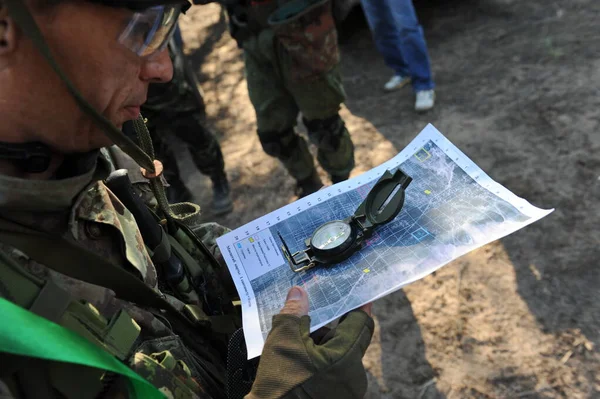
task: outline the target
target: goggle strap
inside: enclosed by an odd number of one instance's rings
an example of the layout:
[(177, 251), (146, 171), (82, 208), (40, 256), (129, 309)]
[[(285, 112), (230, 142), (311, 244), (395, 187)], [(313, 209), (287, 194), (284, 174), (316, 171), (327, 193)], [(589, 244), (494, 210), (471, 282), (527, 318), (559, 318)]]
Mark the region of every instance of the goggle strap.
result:
[(108, 120), (94, 109), (83, 97), (64, 73), (54, 59), (49, 48), (32, 16), (27, 7), (22, 0), (5, 0), (9, 14), (16, 23), (32, 41), (50, 65), (63, 81), (81, 109), (97, 123), (108, 137), (119, 147), (132, 158), (142, 167), (151, 172), (155, 173), (153, 161), (148, 155), (118, 129)]

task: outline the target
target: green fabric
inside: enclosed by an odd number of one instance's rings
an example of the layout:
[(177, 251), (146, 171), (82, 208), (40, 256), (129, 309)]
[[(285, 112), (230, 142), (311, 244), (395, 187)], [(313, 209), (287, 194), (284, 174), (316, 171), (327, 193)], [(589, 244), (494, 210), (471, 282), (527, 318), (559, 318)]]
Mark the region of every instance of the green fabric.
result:
[(245, 67), (249, 96), (256, 112), (258, 131), (284, 131), (295, 126), (300, 111), (307, 120), (327, 118), (337, 114), (346, 97), (340, 72), (337, 66), (317, 78), (306, 81), (296, 82), (292, 81), (289, 58), (277, 43), (273, 29), (266, 29), (243, 42)]
[(363, 398), (367, 388), (367, 378), (362, 362), (362, 358), (370, 342), (374, 329), (374, 323), (371, 317), (361, 310), (356, 310), (347, 314), (334, 331), (327, 335), (332, 337), (322, 344), (317, 345), (310, 336), (310, 320), (308, 316), (298, 317), (286, 314), (274, 316), (272, 328), (264, 347), (256, 378), (251, 392), (245, 399), (308, 398), (314, 399), (321, 398)]
[[(348, 176), (354, 167), (355, 166), (354, 155), (354, 145), (351, 139), (350, 134), (345, 126), (344, 126), (341, 134), (339, 147), (335, 148), (325, 145), (318, 145), (317, 159), (322, 168), (333, 176)], [(309, 132), (310, 137), (312, 132)]]
[(0, 174), (0, 206), (3, 213), (7, 213), (12, 210), (23, 211), (48, 212), (59, 212), (71, 206), (77, 197), (81, 192), (90, 182), (98, 169), (98, 165), (91, 170), (79, 175), (63, 179), (53, 180), (37, 180), (23, 179), (6, 175)]
[[(0, 352), (47, 360), (77, 364), (109, 371), (120, 374), (128, 378), (130, 385), (132, 398), (164, 398), (165, 396), (147, 381), (132, 371), (128, 367), (106, 352), (95, 346), (80, 336), (60, 326), (34, 314), (0, 297), (0, 314), (2, 314), (2, 323), (0, 323)], [(43, 341), (43, 345), (38, 344)]]
[(277, 157), (283, 164), (291, 176), (297, 180), (303, 180), (316, 173), (314, 165), (313, 157), (309, 150), (306, 140), (295, 132), (293, 128), (285, 132), (275, 131), (258, 131), (259, 139), (266, 153), (269, 155)]

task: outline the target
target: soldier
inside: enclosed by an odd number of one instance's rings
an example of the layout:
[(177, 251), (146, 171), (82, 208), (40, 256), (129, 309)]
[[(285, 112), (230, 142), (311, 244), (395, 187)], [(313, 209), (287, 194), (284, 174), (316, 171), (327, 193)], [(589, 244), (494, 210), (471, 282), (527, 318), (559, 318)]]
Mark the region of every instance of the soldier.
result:
[(157, 150), (157, 156), (162, 162), (165, 168), (165, 178), (170, 185), (168, 192), (170, 202), (183, 202), (192, 200), (192, 195), (182, 180), (177, 162), (177, 157), (172, 144), (173, 136), (177, 137), (189, 147), (193, 161), (200, 172), (210, 177), (213, 185), (213, 196), (212, 209), (215, 215), (230, 213), (233, 208), (223, 157), (220, 146), (213, 133), (206, 124), (204, 105), (196, 77), (183, 52), (183, 43), (178, 26), (168, 46), (174, 68), (174, 77), (168, 84), (151, 84), (147, 101), (142, 108), (142, 113), (148, 120), (148, 125), (154, 145)]
[[(166, 82), (172, 77), (172, 65), (164, 47), (186, 2), (177, 0), (0, 0), (0, 237), (0, 398), (78, 398), (121, 397), (144, 398), (238, 398), (250, 391), (246, 398), (360, 398), (366, 390), (366, 376), (361, 360), (372, 336), (373, 324), (367, 308), (350, 312), (323, 341), (316, 342), (309, 336), (308, 297), (301, 288), (292, 288), (281, 313), (274, 318), (255, 379), (246, 373), (246, 365), (224, 368), (244, 352), (239, 341), (226, 342), (240, 321), (226, 269), (220, 261), (214, 238), (228, 230), (214, 224), (200, 225), (169, 207), (160, 178), (161, 163), (152, 160), (149, 135), (139, 114), (150, 83)], [(144, 152), (119, 130), (132, 119)]]
[[(296, 179), (299, 198), (312, 193), (322, 186), (306, 142), (294, 129), (300, 111), (310, 139), (318, 148), (318, 161), (329, 174), (333, 183), (346, 180), (354, 166), (354, 148), (348, 131), (338, 112), (345, 99), (345, 94), (338, 65), (340, 57), (337, 42), (337, 34), (329, 0), (284, 2), (276, 1), (235, 0), (226, 2), (230, 20), (231, 34), (243, 50), (249, 96), (256, 112), (259, 139), (265, 152), (280, 159), (291, 175)], [(284, 6), (277, 8), (282, 2)]]

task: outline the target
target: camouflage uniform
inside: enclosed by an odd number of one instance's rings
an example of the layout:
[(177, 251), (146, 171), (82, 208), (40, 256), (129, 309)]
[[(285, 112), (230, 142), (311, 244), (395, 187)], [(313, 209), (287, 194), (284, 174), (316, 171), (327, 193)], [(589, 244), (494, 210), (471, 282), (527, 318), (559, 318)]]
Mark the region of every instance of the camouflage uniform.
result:
[[(345, 99), (345, 94), (339, 69), (339, 50), (337, 44), (337, 36), (329, 2), (314, 9), (291, 22), (270, 27), (265, 20), (280, 2), (274, 1), (252, 3), (247, 13), (248, 25), (244, 35), (234, 28), (232, 34), (243, 48), (248, 92), (256, 113), (259, 139), (266, 153), (280, 159), (291, 175), (301, 183), (307, 179), (314, 179), (315, 171), (313, 160), (305, 140), (295, 132), (298, 114), (302, 113), (303, 121), (307, 128), (310, 141), (318, 147), (318, 161), (336, 182), (346, 179), (354, 166), (354, 148), (349, 134), (338, 112)], [(230, 19), (236, 20), (235, 12), (232, 7)]]
[[(315, 343), (309, 334), (310, 317), (281, 314), (274, 317), (273, 326), (265, 345), (254, 384), (241, 369), (225, 370), (226, 355), (221, 351), (217, 333), (200, 330), (189, 333), (177, 328), (176, 320), (156, 310), (120, 299), (112, 289), (77, 279), (39, 263), (22, 251), (8, 244), (0, 243), (0, 296), (77, 333), (125, 363), (169, 398), (179, 399), (200, 398), (223, 398), (238, 399), (251, 388), (248, 399), (311, 399), (339, 397), (360, 399), (366, 391), (367, 381), (361, 359), (369, 344), (374, 328), (373, 320), (361, 310), (350, 312), (333, 331)], [(154, 290), (159, 290), (175, 309), (182, 312), (189, 305), (161, 290), (161, 279), (142, 238), (134, 217), (106, 186), (103, 180), (113, 168), (105, 155), (98, 159), (97, 165), (79, 170), (69, 167), (72, 174), (61, 179), (42, 181), (17, 179), (0, 175), (0, 234), (7, 234), (6, 222), (17, 224), (17, 230), (28, 228), (58, 236), (128, 270)], [(36, 397), (96, 398), (128, 397), (126, 380), (119, 375), (98, 369), (86, 368), (74, 363), (59, 363), (30, 358), (21, 358), (0, 352), (0, 398)], [(193, 230), (216, 258), (221, 259), (215, 239), (229, 230), (213, 223), (198, 226)], [(230, 292), (226, 273), (206, 275), (207, 294), (221, 281), (221, 293)], [(233, 382), (227, 377), (227, 395), (225, 391), (225, 375), (239, 377), (245, 390), (230, 391)], [(232, 355), (245, 355), (244, 348), (229, 342), (228, 364)], [(145, 192), (144, 181), (140, 180), (138, 167), (130, 170), (139, 191)], [(189, 254), (202, 264), (202, 256), (190, 249)], [(116, 159), (128, 159), (122, 153)], [(111, 152), (119, 154), (119, 150), (112, 147)]]
[[(229, 197), (229, 187), (225, 171), (224, 161), (220, 146), (214, 134), (206, 124), (204, 104), (202, 97), (198, 90), (198, 84), (192, 71), (188, 65), (181, 48), (183, 44), (180, 35), (176, 35), (169, 46), (170, 55), (174, 65), (174, 72), (173, 79), (167, 84), (151, 84), (149, 88), (148, 99), (142, 108), (142, 113), (148, 120), (147, 124), (157, 155), (165, 167), (164, 173), (166, 179), (170, 185), (168, 192), (171, 202), (187, 201), (191, 199), (191, 194), (183, 182), (177, 162), (178, 157), (174, 150), (172, 142), (174, 135), (189, 147), (193, 162), (201, 173), (210, 177), (213, 183), (215, 202), (213, 206), (225, 212), (231, 209), (231, 201)], [(226, 202), (223, 206), (218, 202)]]
[[(146, 284), (154, 289), (158, 289), (159, 277), (132, 215), (123, 206), (102, 180), (114, 168), (113, 162), (108, 160), (108, 152), (104, 151), (96, 167), (67, 179), (49, 181), (17, 180), (0, 175), (0, 218), (24, 226), (62, 236), (116, 264), (128, 267)], [(79, 321), (70, 327), (77, 332), (94, 329), (99, 323), (98, 335), (104, 334), (104, 339), (118, 341), (121, 337), (111, 337), (109, 327), (116, 317), (132, 318), (130, 332), (132, 339), (121, 346), (131, 346), (131, 351), (121, 353), (121, 360), (128, 362), (133, 370), (151, 382), (170, 398), (220, 397), (219, 391), (214, 391), (215, 382), (207, 381), (210, 377), (203, 369), (203, 361), (185, 347), (180, 337), (174, 333), (168, 321), (157, 313), (117, 298), (111, 289), (87, 283), (57, 272), (32, 260), (19, 250), (0, 242), (0, 250), (35, 278), (55, 283), (75, 300), (77, 305), (85, 304), (85, 314), (94, 322), (87, 322), (70, 304), (61, 321), (74, 317)], [(52, 387), (68, 398), (80, 389), (91, 397), (101, 392), (114, 392), (123, 388), (118, 380), (105, 382), (104, 386), (100, 383), (100, 372), (69, 383), (69, 387), (60, 385), (60, 381)], [(211, 222), (193, 229), (215, 256), (222, 260), (215, 239), (229, 230)], [(121, 159), (129, 159), (128, 166), (134, 166), (130, 171), (131, 179), (141, 192), (148, 190), (136, 164), (116, 148), (110, 148)], [(19, 293), (5, 280), (0, 286), (0, 297), (18, 302)], [(181, 311), (185, 304), (176, 298), (167, 294), (168, 301)], [(76, 372), (78, 366), (66, 364), (64, 373)], [(224, 359), (222, 364), (213, 365), (218, 369), (224, 370)], [(14, 189), (20, 186), (24, 191)]]

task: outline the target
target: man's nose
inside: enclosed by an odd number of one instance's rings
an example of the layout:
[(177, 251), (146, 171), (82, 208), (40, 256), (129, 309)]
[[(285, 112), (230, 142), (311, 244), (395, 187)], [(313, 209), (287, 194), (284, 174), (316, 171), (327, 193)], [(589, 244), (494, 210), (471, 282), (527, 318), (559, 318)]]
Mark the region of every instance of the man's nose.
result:
[(151, 56), (144, 60), (140, 74), (140, 78), (145, 81), (148, 81), (152, 83), (165, 83), (170, 81), (173, 76), (173, 65), (169, 55), (169, 50), (166, 48), (161, 51)]

